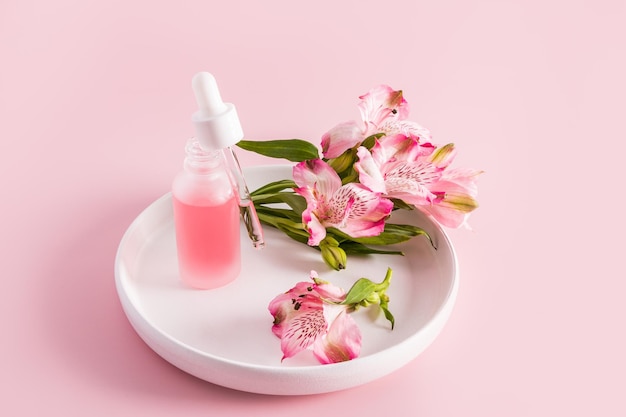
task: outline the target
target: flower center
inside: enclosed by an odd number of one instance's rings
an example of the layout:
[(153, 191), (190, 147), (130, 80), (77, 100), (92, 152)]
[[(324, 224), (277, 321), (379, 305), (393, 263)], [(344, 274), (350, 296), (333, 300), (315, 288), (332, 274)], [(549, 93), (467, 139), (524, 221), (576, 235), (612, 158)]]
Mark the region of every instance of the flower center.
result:
[(327, 224), (345, 227), (348, 221), (365, 215), (369, 210), (368, 203), (372, 201), (376, 196), (374, 193), (368, 192), (355, 187), (343, 186), (331, 198), (326, 207), (324, 219)]
[(401, 191), (405, 192), (411, 190), (420, 194), (428, 193), (427, 186), (439, 180), (441, 176), (440, 169), (429, 163), (423, 162), (412, 164), (400, 164), (388, 171), (385, 175), (385, 184), (387, 189), (387, 193), (391, 194), (396, 191)]

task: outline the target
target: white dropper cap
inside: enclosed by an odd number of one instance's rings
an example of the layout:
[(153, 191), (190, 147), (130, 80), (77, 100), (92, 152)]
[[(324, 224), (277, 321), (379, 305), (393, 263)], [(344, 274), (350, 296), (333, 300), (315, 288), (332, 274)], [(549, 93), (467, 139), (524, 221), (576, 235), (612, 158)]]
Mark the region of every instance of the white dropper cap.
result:
[(223, 102), (214, 76), (207, 72), (199, 72), (193, 77), (192, 86), (199, 109), (192, 117), (196, 132), (196, 136), (202, 148), (206, 150), (218, 150), (233, 146), (244, 137), (240, 122), (235, 108), (233, 104)]

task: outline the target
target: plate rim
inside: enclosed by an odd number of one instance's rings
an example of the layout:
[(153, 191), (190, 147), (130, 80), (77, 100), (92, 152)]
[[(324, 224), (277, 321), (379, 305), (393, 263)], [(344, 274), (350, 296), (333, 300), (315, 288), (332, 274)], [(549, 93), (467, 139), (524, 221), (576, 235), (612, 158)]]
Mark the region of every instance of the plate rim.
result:
[[(227, 358), (199, 349), (173, 337), (141, 313), (141, 309), (133, 301), (128, 293), (121, 268), (121, 260), (123, 249), (144, 217), (167, 201), (171, 201), (171, 192), (167, 192), (152, 202), (136, 216), (125, 231), (116, 251), (114, 271), (116, 289), (125, 314), (135, 331), (148, 346), (166, 361), (184, 371), (208, 382), (234, 389), (261, 394), (280, 395), (303, 395), (337, 391), (366, 383), (393, 372), (415, 359), (434, 341), (445, 325), (451, 315), (457, 296), (459, 284), (459, 273), (458, 258), (454, 247), (448, 235), (439, 223), (425, 213), (421, 213), (444, 241), (450, 253), (452, 276), (452, 281), (443, 300), (423, 325), (405, 338), (376, 352), (345, 362), (329, 364), (277, 366), (253, 363)], [(204, 367), (227, 367), (251, 372), (257, 375), (271, 376), (281, 379), (295, 377), (310, 376), (313, 382), (321, 377), (340, 372), (347, 367), (355, 367), (354, 363), (358, 363), (371, 370), (376, 359), (389, 355), (389, 351), (399, 350), (406, 346), (418, 348), (415, 352), (377, 375), (362, 378), (351, 383), (335, 383), (325, 387), (307, 385), (303, 387), (283, 387), (279, 389), (250, 389), (228, 381), (221, 381), (217, 378), (208, 378), (195, 368), (198, 364), (193, 361), (187, 366), (171, 356), (191, 353), (207, 362)], [(249, 178), (252, 171), (283, 170), (293, 166), (285, 164), (275, 165), (256, 165), (244, 169), (244, 174)], [(155, 341), (153, 332), (159, 335), (161, 342)], [(423, 333), (428, 333), (423, 341), (419, 340)], [(146, 329), (139, 321), (143, 321), (149, 327)], [(169, 353), (167, 343), (173, 351)], [(187, 362), (183, 357), (182, 362)]]

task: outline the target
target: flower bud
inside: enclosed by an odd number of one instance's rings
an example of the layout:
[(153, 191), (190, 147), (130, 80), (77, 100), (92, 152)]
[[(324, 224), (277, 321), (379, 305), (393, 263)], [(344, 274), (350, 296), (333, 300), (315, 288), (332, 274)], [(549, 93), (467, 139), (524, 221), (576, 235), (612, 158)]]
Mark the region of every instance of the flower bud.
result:
[(320, 247), (323, 259), (327, 265), (336, 270), (345, 269), (347, 261), (347, 257), (345, 251), (339, 247), (339, 243), (333, 238), (327, 236), (325, 239), (320, 242)]
[(378, 292), (373, 292), (368, 296), (366, 297), (364, 301), (368, 304), (366, 305), (375, 304), (377, 305), (380, 304), (381, 298)]

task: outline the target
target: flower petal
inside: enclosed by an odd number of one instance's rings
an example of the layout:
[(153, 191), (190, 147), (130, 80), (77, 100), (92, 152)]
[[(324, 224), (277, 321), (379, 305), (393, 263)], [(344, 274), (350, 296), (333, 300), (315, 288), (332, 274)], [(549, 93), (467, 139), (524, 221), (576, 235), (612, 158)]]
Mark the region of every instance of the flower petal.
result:
[(344, 310), (343, 310), (332, 323), (325, 337), (318, 339), (313, 346), (313, 352), (317, 359), (323, 364), (336, 363), (350, 360), (358, 357), (360, 353), (362, 337), (360, 330), (352, 317)]
[(293, 178), (295, 182), (300, 188), (307, 187), (322, 195), (331, 195), (341, 187), (341, 180), (337, 173), (325, 162), (320, 159), (314, 159), (301, 162), (294, 166), (293, 171)]
[(448, 227), (455, 228), (466, 226), (466, 222), (470, 212), (477, 208), (478, 204), (475, 198), (477, 193), (477, 189), (474, 182), (462, 177), (456, 177), (460, 182), (455, 182), (447, 180), (442, 180), (433, 185), (434, 192), (441, 197), (434, 200), (432, 204), (424, 207), (435, 219), (443, 225)]
[(439, 168), (445, 168), (452, 163), (453, 160), (457, 153), (454, 144), (450, 143), (442, 147), (437, 148), (432, 154), (430, 159), (433, 164)]
[(332, 208), (333, 212), (327, 221), (329, 226), (335, 227), (353, 237), (359, 237), (374, 236), (380, 234), (384, 228), (384, 220), (390, 214), (394, 204), (389, 200), (382, 197), (380, 193), (374, 193), (362, 184), (356, 183), (348, 183), (342, 187), (335, 194), (329, 204)]
[(390, 135), (380, 138), (377, 144), (373, 147), (372, 152), (376, 162), (380, 165), (394, 163), (412, 162), (421, 157), (430, 155), (433, 151), (433, 146), (429, 143), (420, 143), (412, 137), (400, 133), (398, 134)]
[(429, 130), (417, 123), (407, 120), (389, 119), (380, 126), (380, 131), (385, 133), (388, 135), (402, 134), (406, 136), (411, 137), (423, 144), (430, 143), (432, 139), (432, 136)]
[(293, 318), (298, 315), (310, 310), (322, 310), (322, 302), (314, 291), (315, 285), (310, 282), (300, 282), (288, 291), (275, 297), (270, 303), (268, 307), (269, 312), (274, 318), (274, 323), (272, 330), (277, 337), (282, 337), (285, 329)]
[(326, 228), (322, 224), (316, 215), (308, 208), (303, 212), (303, 222), (306, 226), (306, 228), (309, 233), (309, 238), (307, 244), (310, 246), (318, 246), (322, 240), (326, 237)]
[(365, 138), (363, 125), (353, 121), (341, 123), (327, 132), (322, 136), (321, 145), (324, 157), (329, 159), (338, 157), (344, 152), (360, 143)]
[(359, 173), (359, 181), (373, 192), (385, 193), (386, 190), (385, 185), (384, 177), (378, 165), (374, 160), (370, 151), (364, 147), (359, 147), (357, 152), (358, 160), (354, 165), (355, 170)]
[(366, 123), (371, 124), (377, 129), (382, 123), (391, 118), (401, 120), (405, 119), (408, 115), (409, 111), (409, 107), (400, 90), (397, 91), (386, 85), (380, 85), (370, 90), (368, 93), (359, 97), (361, 101), (358, 105), (362, 118)]
[(315, 290), (324, 300), (339, 303), (343, 302), (346, 296), (346, 292), (341, 288), (334, 285), (328, 282), (312, 277), (317, 284)]
[(483, 171), (471, 169), (462, 169), (456, 168), (454, 169), (450, 169), (445, 171), (441, 179), (453, 183), (462, 188), (465, 192), (473, 197), (476, 197), (478, 193), (478, 187), (476, 182), (478, 175), (482, 174)]
[(283, 359), (289, 358), (311, 346), (327, 332), (328, 324), (325, 319), (322, 308), (318, 309), (311, 309), (295, 316), (288, 322), (281, 337), (281, 349), (283, 353)]
[(441, 173), (431, 164), (424, 161), (412, 163), (401, 163), (397, 164), (386, 173), (386, 180), (387, 196), (401, 199), (407, 203), (418, 205), (429, 204), (437, 197), (430, 189), (430, 184), (439, 180)]
[(434, 203), (428, 206), (420, 206), (421, 209), (431, 214), (438, 222), (444, 226), (452, 228), (458, 228), (464, 225), (467, 221), (468, 213), (460, 211), (446, 205)]

